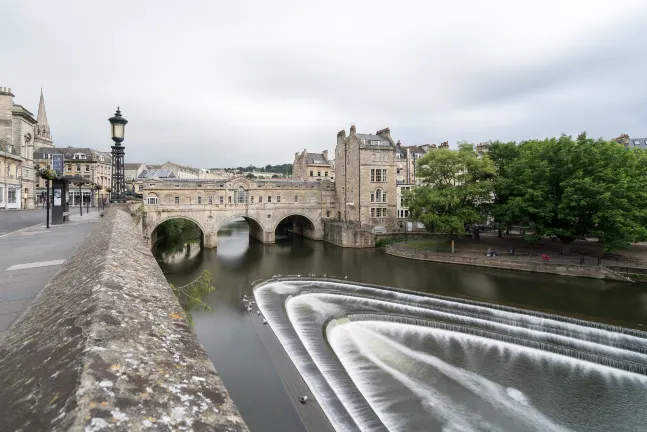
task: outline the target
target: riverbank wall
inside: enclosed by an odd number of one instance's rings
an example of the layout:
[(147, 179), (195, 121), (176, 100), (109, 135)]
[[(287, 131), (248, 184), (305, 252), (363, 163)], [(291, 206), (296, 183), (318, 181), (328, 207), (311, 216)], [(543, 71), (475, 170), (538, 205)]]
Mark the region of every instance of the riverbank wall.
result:
[(324, 233), (323, 240), (327, 242), (341, 247), (358, 248), (374, 248), (376, 239), (374, 234), (368, 229), (346, 223), (336, 222), (324, 222)]
[(604, 266), (575, 264), (576, 263), (561, 263), (515, 259), (505, 255), (493, 257), (468, 255), (448, 252), (437, 252), (429, 250), (409, 248), (396, 244), (386, 246), (385, 250), (387, 254), (403, 258), (443, 263), (474, 266), (509, 270), (551, 274), (566, 276), (613, 280), (631, 282), (631, 280)]
[(144, 240), (139, 223), (123, 204), (111, 204), (99, 223), (73, 256), (66, 261), (17, 322), (13, 325), (0, 345), (0, 416), (3, 430), (41, 431), (58, 430), (207, 430), (248, 432), (248, 429), (218, 375)]

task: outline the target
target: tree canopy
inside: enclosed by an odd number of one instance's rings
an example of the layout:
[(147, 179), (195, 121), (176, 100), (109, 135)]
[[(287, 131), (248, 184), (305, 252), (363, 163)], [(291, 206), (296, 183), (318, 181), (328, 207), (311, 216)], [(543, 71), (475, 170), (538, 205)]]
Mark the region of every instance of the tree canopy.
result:
[(632, 243), (647, 238), (647, 208), (646, 169), (643, 150), (632, 151), (615, 142), (589, 139), (583, 132), (575, 141), (569, 136), (524, 142), (519, 147), (519, 155), (509, 167), (504, 180), (510, 193), (509, 200), (502, 209), (515, 216), (519, 222), (526, 223), (534, 229), (536, 238), (548, 235), (558, 237), (565, 245), (564, 253), (568, 253), (570, 243), (586, 236), (597, 236), (607, 250), (628, 246)]
[(462, 143), (457, 151), (442, 149), (429, 152), (420, 159), (417, 164), (418, 178), (422, 181), (423, 186), (412, 190), (405, 198), (412, 217), (425, 225), (428, 230), (453, 234), (464, 232), (466, 224), (480, 223), (484, 218), (491, 198), (495, 168), (490, 159), (479, 159), (471, 146)]
[(412, 217), (424, 223), (429, 230), (451, 234), (463, 232), (466, 224), (484, 223), (490, 216), (499, 228), (507, 228), (514, 224), (530, 227), (530, 237), (556, 236), (564, 245), (564, 253), (568, 253), (572, 242), (589, 236), (598, 237), (607, 251), (622, 247), (647, 239), (647, 151), (640, 149), (628, 149), (616, 142), (589, 138), (583, 132), (575, 139), (565, 135), (555, 138), (525, 141), (518, 145), (513, 142), (490, 142), (486, 156), (478, 158), (471, 145), (461, 142), (458, 150), (440, 149), (431, 151), (418, 161), (418, 173), (424, 184), (406, 195)]

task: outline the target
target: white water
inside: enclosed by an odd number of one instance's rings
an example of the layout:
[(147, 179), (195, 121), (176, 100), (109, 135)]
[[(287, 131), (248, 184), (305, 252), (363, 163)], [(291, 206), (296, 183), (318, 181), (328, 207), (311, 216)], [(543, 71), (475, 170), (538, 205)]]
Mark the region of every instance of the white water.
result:
[(262, 312), (337, 430), (388, 430), (395, 431), (440, 430), (454, 431), (507, 430), (551, 431), (568, 430), (637, 430), (647, 416), (647, 409), (642, 402), (647, 394), (647, 376), (630, 372), (647, 366), (647, 340), (639, 334), (623, 334), (610, 327), (600, 328), (507, 310), (343, 283), (299, 280), (269, 283), (256, 288), (255, 295)]

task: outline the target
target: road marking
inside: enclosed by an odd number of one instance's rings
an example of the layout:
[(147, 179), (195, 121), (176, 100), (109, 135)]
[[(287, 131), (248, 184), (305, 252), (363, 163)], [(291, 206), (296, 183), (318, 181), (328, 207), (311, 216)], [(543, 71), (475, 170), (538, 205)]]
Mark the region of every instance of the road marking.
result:
[(10, 232), (0, 235), (0, 239), (1, 238), (20, 232), (27, 230), (34, 227), (43, 226), (44, 228), (44, 225), (41, 221), (41, 223), (36, 224), (20, 229)]
[(62, 264), (66, 261), (64, 260), (55, 260), (49, 261), (37, 262), (22, 264), (12, 265), (4, 271), (9, 271), (25, 269), (36, 268), (41, 267), (58, 265)]

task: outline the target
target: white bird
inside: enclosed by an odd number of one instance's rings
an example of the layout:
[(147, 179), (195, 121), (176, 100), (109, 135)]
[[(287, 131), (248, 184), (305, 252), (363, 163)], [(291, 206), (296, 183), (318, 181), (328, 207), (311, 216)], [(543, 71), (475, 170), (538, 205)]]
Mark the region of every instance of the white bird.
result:
[(323, 277), (326, 277), (326, 274), (324, 274)]
[(263, 319), (262, 322), (263, 324), (267, 324), (267, 320), (265, 319)]
[(301, 276), (302, 275), (297, 275), (297, 278), (300, 278)]
[(349, 276), (345, 276), (345, 279), (349, 278), (347, 277)]
[(248, 312), (251, 312), (252, 310), (252, 308), (248, 306), (247, 308), (246, 308)]
[(302, 404), (306, 404), (306, 403), (308, 399), (308, 397), (306, 396), (301, 396), (298, 398), (299, 400)]

